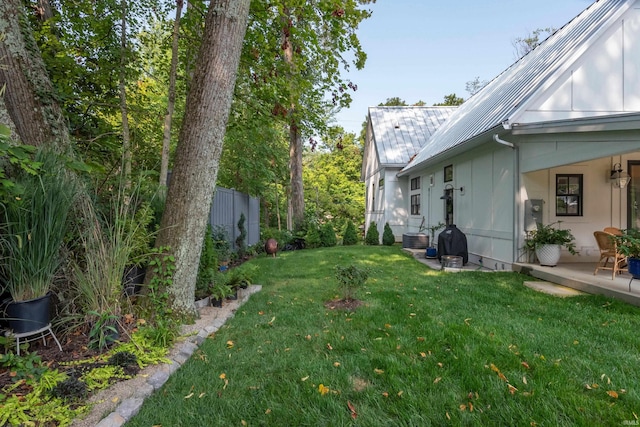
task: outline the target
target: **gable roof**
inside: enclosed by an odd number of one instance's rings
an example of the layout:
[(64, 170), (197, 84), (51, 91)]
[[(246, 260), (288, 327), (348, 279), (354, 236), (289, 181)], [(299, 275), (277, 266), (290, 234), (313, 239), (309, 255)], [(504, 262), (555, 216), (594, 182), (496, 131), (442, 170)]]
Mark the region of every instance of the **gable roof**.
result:
[(402, 170), (400, 175), (404, 175), (436, 156), (444, 155), (448, 151), (486, 133), (509, 128), (512, 118), (520, 112), (526, 102), (552, 82), (554, 77), (563, 71), (585, 51), (587, 45), (609, 27), (606, 23), (611, 23), (635, 4), (637, 0), (598, 0), (567, 24), (550, 36), (537, 47), (504, 71), (477, 93), (461, 105), (445, 124), (441, 126), (411, 163)]
[(381, 166), (388, 166), (404, 167), (424, 146), (427, 141), (435, 132), (451, 115), (458, 108), (450, 106), (445, 107), (439, 106), (435, 107), (417, 106), (379, 106), (369, 108), (368, 114), (372, 132), (372, 136)]

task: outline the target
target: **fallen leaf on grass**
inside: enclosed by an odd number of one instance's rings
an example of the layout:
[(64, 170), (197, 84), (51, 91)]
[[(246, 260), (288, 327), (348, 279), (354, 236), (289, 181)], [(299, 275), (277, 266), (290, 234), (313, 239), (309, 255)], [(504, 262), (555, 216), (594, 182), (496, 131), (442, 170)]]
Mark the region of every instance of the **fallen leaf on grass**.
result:
[(266, 415), (267, 413), (267, 415), (271, 413), (271, 409), (268, 408), (265, 412)]
[(469, 325), (471, 320), (473, 319), (471, 318), (466, 318), (465, 320), (464, 318), (464, 323), (467, 325)]
[(388, 324), (383, 325), (385, 326), (385, 328), (389, 329), (393, 327), (391, 325), (387, 323)]
[(387, 398), (389, 396), (388, 391), (387, 393), (386, 391), (382, 393), (383, 397)]
[(611, 397), (615, 399), (617, 399), (619, 396), (617, 392), (612, 390), (608, 390), (610, 391), (607, 391), (607, 394)]
[(184, 397), (186, 399), (190, 399), (194, 394), (193, 392), (189, 394)]
[(424, 352), (421, 352), (420, 355), (421, 357), (426, 358), (427, 356), (428, 355)]
[(508, 384), (508, 387), (509, 393), (513, 395), (518, 391), (517, 388), (510, 384)]
[(436, 384), (441, 381), (442, 378), (440, 377), (438, 377), (434, 379), (433, 383)]
[(376, 368), (375, 367), (374, 372), (379, 375), (384, 373), (384, 370)]
[(322, 384), (321, 383), (318, 387), (318, 391), (319, 391), (321, 395), (325, 395), (325, 394), (329, 393), (330, 389), (330, 388), (325, 386)]
[(417, 340), (421, 342), (425, 341), (425, 338), (423, 337), (417, 337)]
[(333, 350), (333, 348), (330, 343), (326, 343), (328, 344), (326, 346), (328, 350)]
[(347, 401), (347, 405), (349, 409), (352, 419), (354, 419), (354, 421), (357, 417), (357, 413), (354, 406), (353, 405), (350, 401)]
[(226, 378), (226, 374), (225, 373), (221, 373), (219, 376), (219, 378), (224, 380)]
[(307, 380), (308, 380), (309, 376), (304, 376), (306, 377), (301, 378), (301, 382), (302, 380), (303, 382)]
[(233, 348), (234, 344), (235, 343), (231, 340), (228, 340), (226, 343), (226, 347), (229, 349)]
[(530, 367), (527, 362), (523, 361), (522, 363), (521, 361), (521, 365), (527, 369), (530, 369)]
[(398, 397), (401, 397), (402, 396), (404, 392), (403, 391), (399, 391), (397, 394)]
[(205, 396), (207, 394), (203, 392), (199, 394), (198, 398), (201, 398)]
[(339, 367), (341, 366), (340, 362), (334, 362), (333, 366), (335, 367)]

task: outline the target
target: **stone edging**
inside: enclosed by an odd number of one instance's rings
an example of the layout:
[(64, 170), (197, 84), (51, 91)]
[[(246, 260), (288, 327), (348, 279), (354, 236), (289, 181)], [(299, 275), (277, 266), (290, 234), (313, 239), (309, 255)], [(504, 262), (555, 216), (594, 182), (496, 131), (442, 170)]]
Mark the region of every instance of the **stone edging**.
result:
[[(251, 295), (262, 290), (262, 285), (252, 285), (245, 289), (239, 291), (238, 299), (227, 302), (222, 308), (204, 307), (200, 309), (201, 318), (196, 321), (196, 325), (185, 325), (182, 332), (186, 339), (177, 343), (168, 356), (171, 362), (166, 364), (148, 366), (133, 379), (115, 384), (111, 387), (124, 387), (128, 389), (119, 393), (111, 400), (119, 400), (119, 395), (125, 396), (112, 412), (97, 423), (90, 421), (97, 415), (92, 413), (81, 420), (75, 420), (72, 426), (94, 425), (98, 427), (120, 427), (138, 413), (145, 399), (161, 387), (178, 368), (188, 360), (208, 336), (220, 329), (228, 319), (234, 316), (236, 310), (247, 301)], [(108, 400), (108, 392), (106, 397), (101, 395), (100, 401)], [(146, 369), (150, 367), (150, 373)]]

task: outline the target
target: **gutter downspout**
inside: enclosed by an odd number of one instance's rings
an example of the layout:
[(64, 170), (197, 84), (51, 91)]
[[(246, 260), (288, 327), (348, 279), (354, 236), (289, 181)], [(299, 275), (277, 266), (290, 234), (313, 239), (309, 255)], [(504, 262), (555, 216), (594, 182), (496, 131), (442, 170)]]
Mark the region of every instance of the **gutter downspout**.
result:
[(495, 141), (498, 143), (509, 147), (515, 149), (516, 147), (513, 143), (500, 139), (501, 138), (497, 135), (499, 134), (494, 134), (493, 137), (494, 141)]
[(512, 149), (514, 154), (513, 171), (514, 169), (514, 200), (513, 223), (514, 230), (512, 264), (519, 261), (519, 251), (520, 223), (519, 219), (521, 214), (520, 209), (520, 205), (518, 202), (520, 199), (520, 184), (519, 161), (519, 147), (513, 143), (502, 139), (496, 133), (493, 136), (494, 141)]

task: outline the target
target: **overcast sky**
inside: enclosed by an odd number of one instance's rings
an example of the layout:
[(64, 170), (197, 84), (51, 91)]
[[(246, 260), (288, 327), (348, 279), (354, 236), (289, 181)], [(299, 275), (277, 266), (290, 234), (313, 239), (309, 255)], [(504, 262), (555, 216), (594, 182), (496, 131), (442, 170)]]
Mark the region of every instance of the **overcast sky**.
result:
[(590, 0), (379, 0), (369, 7), (374, 14), (360, 25), (358, 36), (367, 55), (367, 61), (364, 70), (351, 72), (346, 76), (359, 87), (353, 95), (351, 107), (337, 114), (337, 123), (348, 132), (359, 134), (369, 106), (375, 106), (392, 97), (399, 97), (409, 105), (422, 100), (428, 105), (442, 101), (445, 95), (453, 93), (466, 99), (470, 95), (465, 89), (466, 82), (478, 77), (482, 80), (491, 80), (515, 61), (514, 40), (527, 35), (535, 29), (551, 27), (560, 28), (594, 2)]

